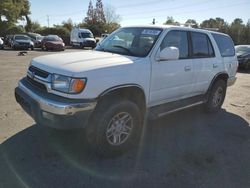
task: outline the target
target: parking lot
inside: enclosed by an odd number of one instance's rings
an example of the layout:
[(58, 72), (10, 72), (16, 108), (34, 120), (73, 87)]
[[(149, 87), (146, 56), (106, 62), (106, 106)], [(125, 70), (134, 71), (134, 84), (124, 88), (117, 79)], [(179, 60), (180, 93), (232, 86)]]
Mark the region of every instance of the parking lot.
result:
[(228, 89), (226, 98), (222, 110), (216, 114), (207, 114), (203, 112), (202, 107), (197, 107), (172, 114), (154, 121), (148, 121), (145, 126), (142, 140), (139, 147), (115, 159), (99, 158), (92, 152), (84, 142), (79, 131), (54, 131), (48, 128), (37, 125), (21, 108), (15, 101), (14, 90), (20, 78), (25, 76), (27, 68), (31, 59), (41, 55), (57, 53), (68, 53), (82, 49), (67, 49), (63, 52), (46, 52), (38, 50), (30, 51), (24, 56), (18, 56), (18, 51), (6, 50), (0, 50), (0, 187), (6, 188), (19, 187), (54, 187), (139, 187), (169, 187), (192, 188), (196, 187), (227, 188), (250, 188), (250, 182), (250, 72), (244, 72), (237, 73), (238, 78), (236, 84)]

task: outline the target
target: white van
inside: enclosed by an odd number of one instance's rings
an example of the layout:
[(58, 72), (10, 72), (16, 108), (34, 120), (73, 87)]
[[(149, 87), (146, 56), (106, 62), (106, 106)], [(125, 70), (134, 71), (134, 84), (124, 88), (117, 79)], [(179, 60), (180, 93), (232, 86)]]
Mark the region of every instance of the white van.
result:
[(90, 47), (95, 48), (96, 46), (96, 41), (94, 37), (92, 32), (90, 30), (86, 29), (77, 28), (73, 28), (71, 32), (70, 38), (70, 42), (73, 47), (78, 46), (82, 48), (86, 47)]

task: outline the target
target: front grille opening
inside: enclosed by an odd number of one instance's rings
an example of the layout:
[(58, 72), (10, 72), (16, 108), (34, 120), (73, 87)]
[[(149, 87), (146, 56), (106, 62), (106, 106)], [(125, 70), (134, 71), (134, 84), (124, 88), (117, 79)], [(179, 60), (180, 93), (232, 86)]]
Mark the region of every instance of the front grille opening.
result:
[(47, 89), (45, 85), (38, 82), (34, 80), (27, 76), (27, 78), (28, 82), (37, 88), (43, 91), (46, 91), (47, 93)]
[(33, 66), (30, 66), (29, 69), (29, 71), (33, 72), (34, 74), (39, 76), (43, 78), (47, 78), (49, 75), (49, 73), (47, 72), (37, 68)]

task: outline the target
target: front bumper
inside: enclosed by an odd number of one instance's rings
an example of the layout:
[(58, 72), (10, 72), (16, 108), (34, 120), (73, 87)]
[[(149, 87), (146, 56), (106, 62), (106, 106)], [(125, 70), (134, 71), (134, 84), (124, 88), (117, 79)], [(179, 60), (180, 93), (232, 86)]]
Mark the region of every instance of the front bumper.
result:
[(18, 86), (15, 90), (15, 94), (16, 100), (22, 107), (37, 123), (55, 128), (61, 129), (84, 128), (88, 122), (89, 118), (96, 106), (96, 101), (90, 100), (86, 100), (70, 99), (57, 96), (53, 94), (49, 94), (39, 90), (33, 86), (28, 82), (26, 78), (19, 81)]

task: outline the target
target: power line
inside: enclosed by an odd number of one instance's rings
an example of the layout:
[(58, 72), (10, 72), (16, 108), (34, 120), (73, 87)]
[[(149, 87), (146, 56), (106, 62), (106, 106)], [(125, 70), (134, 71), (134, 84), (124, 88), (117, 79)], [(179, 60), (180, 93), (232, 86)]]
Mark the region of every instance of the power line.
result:
[[(184, 12), (178, 13), (172, 13), (171, 16), (178, 15), (188, 14), (196, 12), (196, 13), (198, 12), (211, 11), (211, 8), (208, 9), (209, 8), (204, 9), (201, 9)], [(242, 3), (238, 3), (222, 6), (221, 6), (213, 8), (214, 11), (216, 9), (227, 8), (241, 5), (250, 4), (250, 2), (240, 2)], [(131, 18), (129, 18), (127, 19), (127, 17), (134, 16), (133, 14), (131, 15), (130, 13), (130, 15), (126, 17), (127, 20), (135, 20), (134, 19), (138, 20), (145, 19), (149, 19), (153, 17), (151, 15), (147, 17), (146, 18), (144, 14), (143, 17), (138, 17), (138, 16)], [(161, 12), (161, 15), (155, 16), (157, 15), (153, 15), (157, 18), (162, 17), (164, 16), (165, 18), (166, 16), (165, 12), (163, 16)], [(148, 13), (151, 13), (151, 11), (148, 11)], [(154, 12), (153, 10), (152, 12)], [(169, 12), (168, 14), (170, 14)]]

